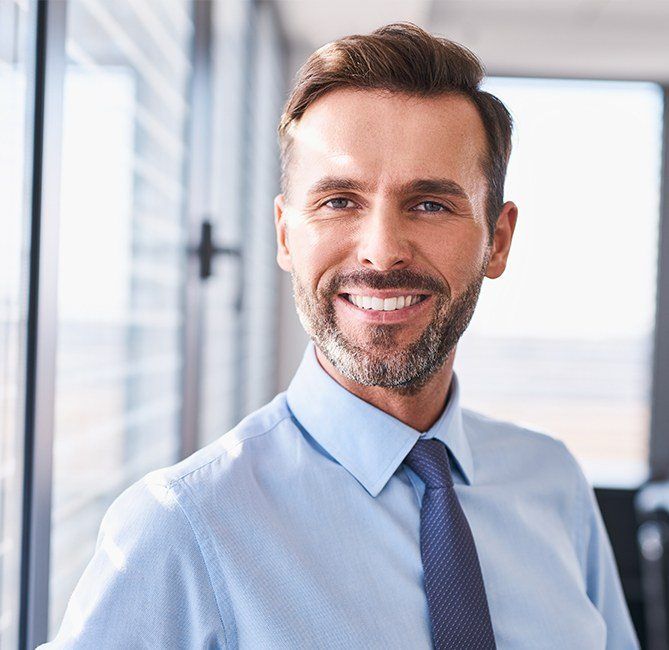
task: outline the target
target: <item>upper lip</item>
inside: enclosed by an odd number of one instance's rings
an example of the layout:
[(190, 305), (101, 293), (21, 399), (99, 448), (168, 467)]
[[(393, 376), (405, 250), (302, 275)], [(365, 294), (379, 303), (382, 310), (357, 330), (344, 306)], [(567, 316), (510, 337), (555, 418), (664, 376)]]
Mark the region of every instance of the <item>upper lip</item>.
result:
[(339, 295), (359, 295), (379, 298), (382, 299), (412, 295), (430, 295), (430, 292), (412, 289), (385, 289), (381, 290), (361, 288), (362, 289), (352, 289), (339, 292)]

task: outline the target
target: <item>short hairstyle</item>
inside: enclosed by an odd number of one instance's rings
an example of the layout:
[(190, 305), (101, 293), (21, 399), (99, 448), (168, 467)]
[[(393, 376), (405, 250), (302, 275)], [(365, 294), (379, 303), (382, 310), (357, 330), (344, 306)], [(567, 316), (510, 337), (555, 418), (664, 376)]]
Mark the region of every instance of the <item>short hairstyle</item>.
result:
[(503, 204), (504, 181), (511, 149), (512, 117), (502, 102), (495, 96), (479, 88), (485, 73), (483, 65), (476, 55), (463, 46), (447, 39), (434, 36), (412, 23), (402, 22), (385, 25), (367, 35), (350, 35), (324, 45), (312, 54), (298, 72), (294, 87), (285, 105), (278, 129), (281, 157), (281, 189), (287, 193), (287, 174), (292, 142), (292, 129), (313, 102), (328, 92), (338, 88), (379, 89), (427, 97), (453, 93), (470, 99), (477, 109), (486, 132), (487, 150), (481, 163), (487, 181), (486, 212), (490, 242)]

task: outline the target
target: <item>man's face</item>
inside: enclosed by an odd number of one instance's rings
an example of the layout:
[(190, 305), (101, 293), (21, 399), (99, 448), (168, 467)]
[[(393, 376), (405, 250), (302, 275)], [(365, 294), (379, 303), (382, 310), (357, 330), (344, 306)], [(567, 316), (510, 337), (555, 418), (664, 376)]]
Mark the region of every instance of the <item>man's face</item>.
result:
[[(484, 276), (496, 277), (503, 272), (515, 220), (515, 205), (505, 204), (501, 234), (490, 247), (485, 213), (486, 181), (480, 164), (485, 150), (485, 132), (475, 107), (466, 99), (455, 95), (425, 98), (381, 91), (339, 89), (326, 94), (309, 107), (294, 129), (287, 196), (277, 196), (275, 207), (279, 266), (291, 274), (299, 321), (325, 356), (343, 375), (360, 384), (388, 387), (408, 395), (417, 392), (443, 365), (472, 318)], [(361, 306), (356, 296), (372, 297), (372, 307), (384, 305), (382, 312)], [(392, 298), (414, 296), (410, 305), (395, 310)], [(413, 305), (417, 293), (421, 301)]]

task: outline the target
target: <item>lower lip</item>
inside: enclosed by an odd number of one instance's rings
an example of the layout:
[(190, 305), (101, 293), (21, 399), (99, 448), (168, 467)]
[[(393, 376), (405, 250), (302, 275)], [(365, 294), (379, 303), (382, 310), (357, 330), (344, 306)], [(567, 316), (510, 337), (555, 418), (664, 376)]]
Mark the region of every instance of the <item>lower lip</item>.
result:
[(368, 323), (400, 323), (412, 319), (426, 310), (430, 305), (432, 296), (428, 295), (425, 299), (409, 307), (388, 311), (359, 308), (341, 295), (337, 295), (337, 300), (343, 304), (343, 308), (347, 309), (351, 316)]

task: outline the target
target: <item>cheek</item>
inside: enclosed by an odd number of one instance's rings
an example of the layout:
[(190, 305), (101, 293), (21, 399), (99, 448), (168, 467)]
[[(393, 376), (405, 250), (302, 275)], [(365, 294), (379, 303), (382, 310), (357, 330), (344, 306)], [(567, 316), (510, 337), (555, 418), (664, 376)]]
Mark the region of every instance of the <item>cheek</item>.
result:
[(298, 227), (292, 233), (292, 240), (291, 257), (298, 272), (313, 290), (317, 287), (323, 275), (335, 266), (340, 265), (350, 249), (350, 238), (331, 228), (317, 227)]
[(454, 295), (458, 295), (461, 291), (471, 283), (472, 279), (480, 274), (485, 252), (482, 235), (480, 229), (471, 229), (467, 232), (459, 234), (461, 236), (436, 239), (430, 245), (428, 254), (433, 266), (438, 270), (448, 283)]

